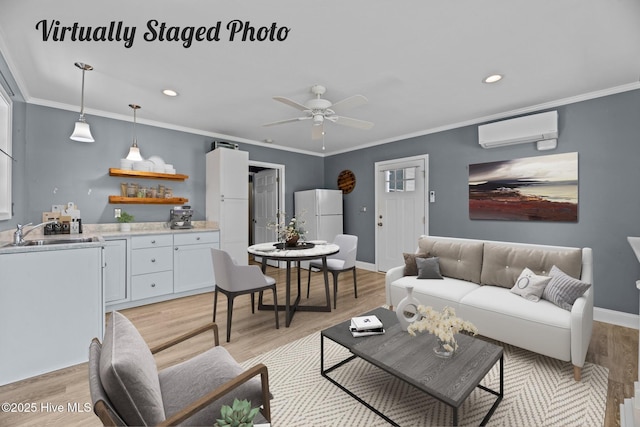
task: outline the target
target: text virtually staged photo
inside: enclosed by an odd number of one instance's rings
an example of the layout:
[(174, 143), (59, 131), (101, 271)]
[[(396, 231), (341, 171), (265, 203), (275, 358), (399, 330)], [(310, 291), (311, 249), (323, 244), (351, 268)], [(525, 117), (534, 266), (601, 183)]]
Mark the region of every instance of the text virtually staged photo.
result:
[(0, 0), (0, 325), (0, 426), (200, 425), (221, 426), (439, 426), (444, 425), (639, 426), (640, 205), (637, 201), (640, 113), (640, 3), (633, 0), (580, 4), (543, 0), (507, 5), (497, 2), (329, 2), (314, 8), (287, 0), (261, 4), (176, 3), (168, 0), (96, 3)]

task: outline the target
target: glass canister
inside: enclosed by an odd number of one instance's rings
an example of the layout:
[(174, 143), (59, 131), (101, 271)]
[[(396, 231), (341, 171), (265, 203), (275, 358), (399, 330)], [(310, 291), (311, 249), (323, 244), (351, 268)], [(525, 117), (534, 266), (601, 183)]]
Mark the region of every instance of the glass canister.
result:
[(165, 186), (161, 184), (158, 185), (157, 196), (159, 198), (165, 198)]
[(173, 192), (172, 188), (168, 188), (168, 186), (165, 190), (165, 198), (172, 198), (173, 196)]
[(127, 197), (128, 193), (127, 192), (127, 183), (121, 183), (121, 196), (123, 197)]
[(134, 183), (129, 183), (127, 186), (127, 197), (137, 197), (137, 189), (138, 185)]

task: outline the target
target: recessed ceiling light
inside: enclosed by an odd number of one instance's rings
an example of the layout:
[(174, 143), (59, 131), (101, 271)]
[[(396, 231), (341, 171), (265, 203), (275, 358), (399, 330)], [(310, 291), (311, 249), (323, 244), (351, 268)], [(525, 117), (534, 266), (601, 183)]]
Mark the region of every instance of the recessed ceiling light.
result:
[(499, 74), (493, 74), (484, 78), (483, 81), (485, 83), (495, 83), (499, 81), (503, 78), (503, 75)]
[(170, 89), (166, 89), (162, 91), (162, 93), (168, 96), (173, 97), (177, 96), (179, 94), (175, 91)]

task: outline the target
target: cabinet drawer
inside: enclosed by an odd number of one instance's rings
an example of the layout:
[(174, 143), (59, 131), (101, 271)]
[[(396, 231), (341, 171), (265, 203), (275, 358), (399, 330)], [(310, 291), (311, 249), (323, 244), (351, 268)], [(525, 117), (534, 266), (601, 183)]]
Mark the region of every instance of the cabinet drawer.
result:
[(174, 246), (182, 245), (199, 244), (204, 244), (215, 243), (219, 242), (219, 232), (191, 232), (189, 233), (178, 233), (174, 234)]
[(164, 271), (173, 269), (173, 250), (171, 246), (167, 247), (140, 249), (131, 250), (131, 274), (134, 275)]
[(163, 234), (161, 235), (157, 235), (135, 236), (131, 238), (131, 243), (132, 249), (147, 248), (170, 246), (173, 244), (173, 234)]
[(132, 277), (132, 299), (137, 300), (173, 293), (173, 275), (171, 271), (167, 271), (163, 272), (139, 275)]

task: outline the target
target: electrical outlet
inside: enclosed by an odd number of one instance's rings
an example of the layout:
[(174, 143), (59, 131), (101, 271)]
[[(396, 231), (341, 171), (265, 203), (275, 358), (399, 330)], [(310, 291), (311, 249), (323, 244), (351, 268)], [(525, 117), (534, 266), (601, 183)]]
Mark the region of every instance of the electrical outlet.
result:
[(429, 199), (430, 203), (434, 203), (435, 201), (435, 190), (434, 192), (433, 190), (429, 192)]
[(121, 215), (121, 208), (114, 208), (114, 216), (115, 218), (119, 218)]

